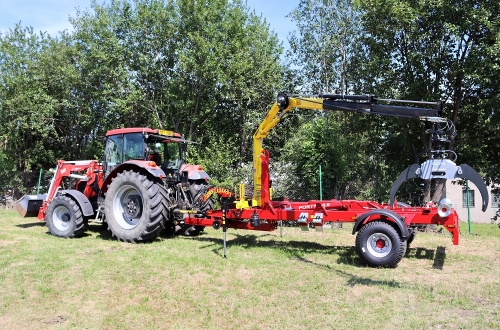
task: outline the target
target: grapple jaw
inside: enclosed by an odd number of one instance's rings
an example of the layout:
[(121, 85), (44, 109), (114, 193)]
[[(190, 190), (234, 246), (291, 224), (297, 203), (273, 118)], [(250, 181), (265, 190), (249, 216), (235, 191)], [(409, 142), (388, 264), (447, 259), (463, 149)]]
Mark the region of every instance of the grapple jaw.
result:
[(429, 159), (420, 165), (418, 164), (413, 164), (407, 168), (401, 173), (393, 184), (390, 193), (390, 205), (394, 205), (395, 196), (401, 185), (401, 184), (410, 179), (419, 178), (426, 180), (431, 179), (456, 179), (460, 178), (469, 180), (474, 183), (479, 190), (482, 198), (482, 211), (485, 212), (488, 206), (489, 194), (483, 179), (473, 168), (466, 164), (456, 165), (451, 159)]

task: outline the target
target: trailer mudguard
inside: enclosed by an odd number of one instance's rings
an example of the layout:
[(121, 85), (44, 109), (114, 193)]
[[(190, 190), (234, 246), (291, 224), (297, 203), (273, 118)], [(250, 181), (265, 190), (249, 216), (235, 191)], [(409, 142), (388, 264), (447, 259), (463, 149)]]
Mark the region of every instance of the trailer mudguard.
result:
[(487, 209), (489, 196), (486, 186), (482, 178), (473, 168), (466, 164), (457, 165), (449, 159), (429, 159), (420, 165), (416, 164), (411, 165), (400, 174), (395, 182), (394, 182), (390, 192), (390, 205), (394, 207), (395, 196), (401, 184), (410, 179), (417, 178), (421, 178), (425, 180), (434, 179), (455, 179), (460, 178), (469, 180), (474, 183), (479, 190), (482, 198), (482, 209), (483, 213)]
[(80, 207), (84, 216), (91, 216), (94, 214), (94, 210), (89, 200), (84, 194), (77, 190), (59, 190), (57, 195), (68, 195), (75, 200)]
[(362, 224), (368, 217), (373, 216), (381, 216), (392, 219), (394, 223), (396, 223), (399, 229), (400, 234), (403, 238), (407, 238), (409, 236), (409, 232), (408, 227), (401, 217), (395, 212), (391, 210), (385, 209), (376, 209), (365, 213), (358, 217), (354, 225), (352, 233), (354, 235), (358, 231)]

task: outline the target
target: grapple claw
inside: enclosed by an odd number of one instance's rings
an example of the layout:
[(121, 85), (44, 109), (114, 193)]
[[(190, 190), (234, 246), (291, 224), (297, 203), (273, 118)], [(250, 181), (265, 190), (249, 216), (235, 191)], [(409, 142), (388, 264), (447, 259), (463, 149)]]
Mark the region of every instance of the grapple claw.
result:
[(457, 167), (461, 170), (457, 171), (457, 177), (469, 180), (474, 183), (479, 190), (482, 198), (482, 211), (485, 212), (488, 206), (489, 196), (488, 190), (486, 185), (483, 179), (477, 171), (476, 171), (470, 166), (466, 164), (462, 164)]
[(401, 184), (410, 179), (419, 178), (426, 180), (433, 179), (455, 179), (460, 178), (469, 180), (474, 183), (481, 193), (482, 201), (482, 212), (486, 211), (488, 204), (489, 194), (486, 185), (478, 172), (468, 165), (464, 164), (457, 166), (454, 162), (449, 159), (429, 159), (420, 165), (416, 164), (411, 165), (401, 173), (391, 187), (390, 196), (390, 205), (394, 205), (395, 196)]

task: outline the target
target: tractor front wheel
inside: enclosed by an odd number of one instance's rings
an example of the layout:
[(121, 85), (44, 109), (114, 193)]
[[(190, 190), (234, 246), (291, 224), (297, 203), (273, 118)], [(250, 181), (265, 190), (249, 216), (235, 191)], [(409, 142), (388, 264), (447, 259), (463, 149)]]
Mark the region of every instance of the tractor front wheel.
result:
[(81, 210), (78, 204), (72, 199), (66, 196), (57, 196), (52, 201), (47, 209), (46, 218), (46, 223), (49, 231), (52, 235), (66, 238), (82, 236), (85, 230), (85, 221)]
[(160, 180), (132, 171), (124, 171), (116, 176), (108, 187), (105, 200), (105, 214), (108, 227), (114, 237), (120, 240), (134, 243), (148, 241), (155, 239), (160, 231), (164, 226), (164, 222), (167, 217), (166, 205), (165, 204), (166, 193)]
[(401, 239), (399, 234), (395, 228), (386, 222), (376, 221), (365, 224), (359, 231), (356, 238), (356, 248), (359, 256), (371, 266), (378, 267), (387, 267), (392, 268), (396, 267), (399, 262), (403, 257), (406, 251), (407, 243)]

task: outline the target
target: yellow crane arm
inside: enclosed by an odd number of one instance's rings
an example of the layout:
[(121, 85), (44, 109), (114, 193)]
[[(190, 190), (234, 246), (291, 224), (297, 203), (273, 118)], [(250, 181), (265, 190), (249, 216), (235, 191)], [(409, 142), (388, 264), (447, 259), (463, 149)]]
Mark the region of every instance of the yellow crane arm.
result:
[[(442, 109), (442, 102), (413, 101), (405, 100), (381, 99), (371, 95), (353, 95), (331, 94), (322, 94), (315, 97), (291, 97), (284, 93), (280, 93), (265, 118), (259, 126), (253, 137), (253, 176), (254, 188), (251, 206), (262, 206), (261, 196), (263, 187), (261, 187), (262, 177), (262, 161), (261, 156), (263, 152), (263, 140), (271, 129), (276, 126), (283, 116), (290, 111), (295, 108), (311, 110), (331, 110), (352, 112), (356, 112), (417, 119), (434, 123), (446, 123), (448, 119), (440, 117)], [(412, 106), (393, 105), (397, 103), (411, 104)], [(414, 105), (424, 105), (424, 107), (415, 107)]]
[(252, 200), (252, 206), (261, 206), (261, 186), (260, 186), (262, 175), (261, 162), (262, 164), (261, 156), (263, 149), (263, 140), (271, 129), (276, 126), (283, 116), (294, 108), (308, 109), (313, 110), (324, 110), (323, 105), (323, 99), (317, 98), (297, 98), (289, 97), (284, 94), (280, 94), (263, 121), (261, 123), (253, 136), (253, 176), (254, 188)]

